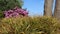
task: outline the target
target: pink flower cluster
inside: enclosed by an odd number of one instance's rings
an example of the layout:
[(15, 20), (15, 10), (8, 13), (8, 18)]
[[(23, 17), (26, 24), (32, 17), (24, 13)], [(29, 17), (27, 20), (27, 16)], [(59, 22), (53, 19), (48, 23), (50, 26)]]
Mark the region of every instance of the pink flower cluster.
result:
[(6, 18), (15, 17), (19, 16), (20, 15), (24, 16), (28, 16), (28, 11), (27, 10), (16, 7), (14, 9), (6, 11), (4, 11), (4, 14)]

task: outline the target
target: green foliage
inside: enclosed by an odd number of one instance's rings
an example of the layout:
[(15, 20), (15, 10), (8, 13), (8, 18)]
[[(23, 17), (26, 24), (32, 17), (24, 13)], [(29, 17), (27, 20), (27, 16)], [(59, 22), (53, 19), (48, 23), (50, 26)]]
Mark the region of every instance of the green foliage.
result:
[(0, 18), (3, 18), (4, 16), (3, 12), (0, 10)]
[(22, 0), (0, 0), (0, 10), (3, 10), (1, 11), (12, 9), (16, 6), (20, 7), (21, 8), (23, 3)]
[(0, 33), (7, 34), (56, 34), (57, 29), (59, 29), (59, 27), (60, 23), (59, 25), (57, 19), (50, 17), (26, 17), (20, 18), (22, 17), (18, 17), (16, 18), (4, 18), (1, 20), (0, 27)]

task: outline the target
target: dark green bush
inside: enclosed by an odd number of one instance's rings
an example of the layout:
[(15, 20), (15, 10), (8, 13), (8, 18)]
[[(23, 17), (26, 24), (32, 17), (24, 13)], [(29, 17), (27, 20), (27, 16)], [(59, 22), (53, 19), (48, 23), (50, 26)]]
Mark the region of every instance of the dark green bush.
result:
[(7, 34), (56, 34), (57, 30), (58, 28), (59, 30), (59, 27), (60, 23), (59, 25), (57, 19), (50, 17), (26, 17), (20, 18), (22, 17), (18, 17), (16, 18), (5, 18), (1, 20), (0, 27), (0, 33)]
[(0, 10), (4, 11), (7, 10), (12, 9), (16, 6), (20, 7), (21, 8), (23, 3), (22, 0), (0, 0)]
[(0, 18), (3, 18), (4, 16), (3, 12), (0, 10)]

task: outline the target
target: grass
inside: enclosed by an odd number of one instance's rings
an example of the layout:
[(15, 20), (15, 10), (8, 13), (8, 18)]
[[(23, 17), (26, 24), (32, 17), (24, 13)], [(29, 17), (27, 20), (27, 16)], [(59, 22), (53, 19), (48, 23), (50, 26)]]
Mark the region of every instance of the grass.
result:
[(57, 32), (60, 33), (58, 32), (60, 27), (60, 23), (57, 22), (59, 21), (55, 18), (51, 17), (47, 17), (43, 16), (45, 17), (35, 16), (33, 17), (21, 17), (23, 18), (19, 17), (13, 18), (14, 17), (10, 18), (4, 18), (1, 20), (0, 21), (1, 21), (0, 24), (0, 34), (57, 34)]

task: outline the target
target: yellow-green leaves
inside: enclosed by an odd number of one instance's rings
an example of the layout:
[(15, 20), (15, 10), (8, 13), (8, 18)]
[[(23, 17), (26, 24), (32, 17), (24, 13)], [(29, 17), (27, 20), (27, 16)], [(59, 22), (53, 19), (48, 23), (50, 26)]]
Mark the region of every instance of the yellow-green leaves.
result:
[[(44, 17), (39, 17), (38, 15), (37, 17), (22, 17), (22, 18), (21, 17), (16, 17), (16, 18), (4, 18), (1, 20), (1, 25), (0, 26), (2, 26), (0, 27), (0, 32), (1, 30), (4, 30), (2, 31), (4, 34), (8, 33), (7, 34), (10, 34), (13, 33), (13, 34), (42, 34), (43, 33), (43, 34), (51, 34), (57, 32), (55, 30), (59, 29), (59, 26), (60, 24), (58, 24), (58, 20), (56, 18), (53, 18), (53, 17), (46, 17), (44, 16)], [(3, 26), (4, 24), (5, 26)], [(10, 32), (12, 32), (10, 33)]]

